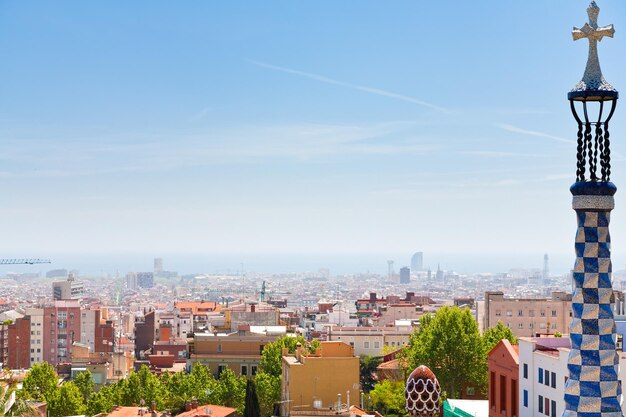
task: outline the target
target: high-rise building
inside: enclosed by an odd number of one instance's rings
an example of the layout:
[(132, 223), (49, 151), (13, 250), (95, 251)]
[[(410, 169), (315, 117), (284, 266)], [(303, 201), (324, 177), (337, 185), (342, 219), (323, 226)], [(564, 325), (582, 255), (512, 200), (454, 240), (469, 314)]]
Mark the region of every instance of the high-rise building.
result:
[(66, 281), (59, 281), (53, 282), (52, 286), (53, 292), (53, 300), (64, 300), (79, 299), (83, 297), (84, 291), (84, 286), (82, 282), (75, 280), (73, 275), (71, 273)]
[(137, 274), (133, 272), (129, 272), (126, 276), (126, 288), (130, 290), (136, 290), (138, 286), (137, 281)]
[(410, 265), (411, 270), (416, 271), (422, 271), (423, 269), (423, 252), (418, 252), (414, 253), (411, 259), (411, 267)]
[(154, 274), (151, 272), (139, 272), (141, 273), (137, 273), (137, 285), (141, 288), (152, 288), (154, 285)]
[(387, 261), (388, 267), (388, 279), (393, 279), (393, 277), (395, 274), (394, 266), (394, 262), (393, 260), (389, 260)]
[(61, 301), (57, 300), (54, 305), (44, 308), (43, 351), (43, 360), (54, 365), (67, 362), (70, 358), (70, 352), (73, 342), (78, 342), (81, 338), (81, 309), (78, 300), (65, 300)]
[(544, 253), (544, 262), (542, 274), (542, 279), (545, 280), (549, 278), (549, 260), (547, 252), (545, 255)]
[(163, 258), (155, 258), (154, 261), (154, 273), (157, 274), (163, 272)]
[(410, 283), (410, 268), (406, 267), (402, 267), (400, 270), (400, 283), (402, 284), (406, 284)]

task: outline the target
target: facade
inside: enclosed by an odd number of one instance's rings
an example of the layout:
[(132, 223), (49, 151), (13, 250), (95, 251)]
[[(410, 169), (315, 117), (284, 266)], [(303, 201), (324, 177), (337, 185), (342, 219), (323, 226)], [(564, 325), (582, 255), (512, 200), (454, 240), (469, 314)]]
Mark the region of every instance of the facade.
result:
[(196, 361), (208, 367), (213, 375), (218, 376), (224, 369), (229, 368), (237, 375), (252, 376), (256, 375), (259, 367), (263, 349), (267, 344), (272, 342), (285, 333), (270, 335), (250, 332), (243, 330), (228, 334), (196, 333), (189, 344), (189, 357), (187, 364), (190, 369)]
[(553, 292), (551, 299), (521, 299), (505, 298), (501, 291), (487, 291), (485, 295), (485, 310), (483, 318), (484, 329), (496, 326), (499, 321), (510, 328), (514, 335), (518, 337), (530, 337), (539, 334), (553, 334), (557, 332), (564, 334), (569, 333), (569, 326), (572, 315), (572, 295), (562, 292)]
[(225, 325), (230, 327), (231, 332), (237, 331), (242, 326), (278, 326), (280, 323), (280, 310), (271, 305), (266, 303), (250, 303), (246, 302), (232, 306), (224, 311)]
[(137, 276), (137, 274), (133, 272), (129, 272), (126, 276), (126, 288), (129, 290), (134, 291), (138, 289)]
[(359, 372), (359, 358), (354, 355), (352, 347), (344, 342), (321, 342), (321, 348), (314, 354), (307, 354), (303, 347), (298, 348), (294, 355), (283, 356), (281, 416), (290, 416), (292, 411), (304, 412), (308, 411), (314, 413), (323, 410), (327, 410), (339, 401), (348, 407), (359, 404), (359, 389), (360, 385)]
[(136, 274), (137, 280), (137, 285), (138, 287), (147, 289), (149, 288), (153, 288), (154, 284), (154, 274), (151, 272), (140, 272)]
[(416, 271), (422, 271), (423, 269), (423, 252), (415, 252), (411, 259), (411, 267), (410, 265), (411, 270)]
[(3, 369), (6, 364), (8, 364), (8, 339), (9, 341), (8, 332), (8, 324), (4, 324), (0, 322), (0, 369)]
[(16, 319), (13, 323), (8, 326), (8, 366), (12, 369), (26, 369), (30, 368), (31, 361), (30, 360), (31, 355), (30, 354), (31, 347), (30, 346), (30, 319), (27, 315)]
[(30, 317), (30, 350), (31, 364), (43, 362), (43, 350), (45, 349), (44, 342), (44, 310), (41, 308), (27, 308), (25, 312), (28, 317)]
[(411, 270), (407, 267), (402, 267), (400, 270), (400, 283), (403, 284), (409, 284), (410, 282), (410, 274)]
[(54, 300), (73, 300), (82, 299), (84, 292), (84, 286), (82, 282), (74, 280), (73, 276), (72, 275), (66, 280), (53, 282), (52, 287)]
[(150, 311), (135, 322), (135, 357), (139, 359), (144, 358), (145, 354), (152, 349), (155, 339), (156, 323), (154, 311)]
[(360, 327), (334, 327), (328, 329), (327, 337), (327, 341), (343, 342), (353, 346), (355, 356), (369, 355), (374, 357), (383, 356), (383, 349), (397, 350), (404, 345), (408, 344), (410, 336), (413, 332), (413, 328), (409, 326), (395, 327), (381, 327), (383, 326), (367, 327), (362, 326)]
[(519, 417), (519, 360), (518, 345), (513, 345), (506, 339), (502, 339), (488, 354), (488, 362), (489, 378), (488, 382), (489, 402), (489, 417)]
[(43, 322), (43, 345), (42, 352), (44, 361), (54, 365), (68, 362), (70, 356), (69, 352), (73, 343), (80, 340), (81, 331), (80, 326), (81, 322), (80, 318), (81, 310), (79, 302), (75, 300), (56, 300), (52, 306), (44, 307)]

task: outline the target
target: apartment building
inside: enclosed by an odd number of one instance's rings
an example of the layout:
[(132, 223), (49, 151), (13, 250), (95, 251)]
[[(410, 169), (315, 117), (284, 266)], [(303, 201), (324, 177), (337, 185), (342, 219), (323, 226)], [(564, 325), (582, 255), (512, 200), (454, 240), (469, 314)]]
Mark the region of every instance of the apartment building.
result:
[(326, 340), (346, 343), (353, 347), (355, 355), (360, 356), (368, 355), (373, 356), (383, 356), (383, 349), (395, 350), (407, 344), (414, 329), (410, 326), (386, 327), (381, 326), (371, 327), (332, 327), (327, 330)]
[(42, 352), (44, 361), (54, 365), (68, 362), (70, 358), (69, 352), (73, 342), (80, 341), (81, 329), (81, 308), (78, 300), (56, 300), (52, 306), (44, 307), (43, 316), (44, 331), (43, 332), (43, 343)]
[(293, 355), (283, 352), (282, 390), (281, 415), (286, 416), (292, 415), (292, 411), (303, 412), (309, 411), (306, 415), (313, 415), (323, 410), (327, 410), (338, 402), (350, 406), (359, 404), (359, 389), (360, 385), (359, 372), (359, 358), (354, 355), (354, 350), (348, 343), (326, 341), (321, 343), (320, 349), (314, 354), (309, 354), (304, 347), (299, 347)]
[(488, 354), (488, 364), (489, 378), (488, 382), (489, 412), (489, 417), (519, 417), (519, 358), (518, 345), (512, 345), (507, 339), (503, 339), (495, 345)]
[(569, 333), (569, 325), (572, 317), (571, 306), (572, 295), (564, 292), (553, 292), (551, 299), (535, 299), (505, 298), (502, 291), (487, 291), (485, 295), (485, 307), (483, 328), (485, 329), (496, 326), (499, 321), (510, 328), (517, 337), (531, 337), (540, 334)]

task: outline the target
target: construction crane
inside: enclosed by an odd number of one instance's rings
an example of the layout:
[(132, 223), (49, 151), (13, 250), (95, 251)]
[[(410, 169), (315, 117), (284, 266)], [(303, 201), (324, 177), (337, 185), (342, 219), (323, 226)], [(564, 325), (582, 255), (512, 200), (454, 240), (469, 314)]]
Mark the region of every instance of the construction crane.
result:
[(48, 259), (32, 258), (27, 258), (25, 259), (0, 259), (0, 265), (7, 265), (26, 264), (30, 265), (37, 264), (48, 264), (52, 262)]

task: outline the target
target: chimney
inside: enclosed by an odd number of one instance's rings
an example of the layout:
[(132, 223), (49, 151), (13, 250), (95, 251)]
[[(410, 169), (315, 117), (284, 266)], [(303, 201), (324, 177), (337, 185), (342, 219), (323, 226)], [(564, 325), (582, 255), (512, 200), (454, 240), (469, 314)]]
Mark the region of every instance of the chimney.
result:
[(370, 292), (370, 303), (375, 303), (376, 301), (376, 293), (374, 292)]

